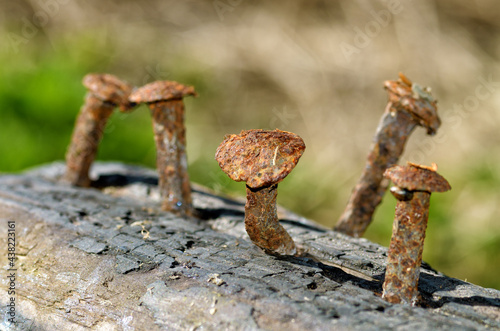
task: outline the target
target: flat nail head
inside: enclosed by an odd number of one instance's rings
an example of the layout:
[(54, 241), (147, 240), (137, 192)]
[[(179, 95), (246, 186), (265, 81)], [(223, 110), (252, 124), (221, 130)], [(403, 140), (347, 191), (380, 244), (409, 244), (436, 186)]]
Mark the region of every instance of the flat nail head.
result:
[(408, 163), (407, 166), (401, 166), (397, 165), (388, 169), (384, 172), (384, 176), (392, 181), (397, 187), (411, 191), (441, 192), (445, 192), (451, 189), (451, 187), (447, 180), (430, 167), (422, 166), (411, 163)]
[(228, 135), (218, 148), (216, 154), (216, 158), (221, 168), (232, 180), (239, 181), (244, 181), (250, 188), (257, 188), (279, 183), (293, 170), (305, 149), (305, 143), (299, 136), (293, 133), (279, 130), (250, 130), (243, 131), (238, 135)]
[(118, 106), (123, 112), (136, 106), (129, 101), (129, 96), (132, 91), (132, 86), (121, 80), (115, 76), (110, 74), (88, 74), (83, 78), (82, 83), (92, 94), (102, 101)]
[(148, 103), (178, 99), (182, 99), (186, 96), (197, 96), (193, 86), (188, 86), (178, 83), (174, 81), (156, 81), (145, 85), (135, 90), (130, 94), (129, 101), (135, 103)]

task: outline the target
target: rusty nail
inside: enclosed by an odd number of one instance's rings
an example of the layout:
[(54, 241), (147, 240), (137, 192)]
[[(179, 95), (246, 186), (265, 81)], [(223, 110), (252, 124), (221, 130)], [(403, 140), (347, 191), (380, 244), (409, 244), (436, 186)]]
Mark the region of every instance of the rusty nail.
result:
[(400, 79), (396, 81), (387, 81), (383, 84), (389, 95), (389, 100), (376, 132), (375, 141), (367, 158), (366, 165), (360, 178), (352, 193), (349, 201), (334, 230), (356, 237), (361, 237), (372, 220), (372, 216), (376, 208), (380, 203), (387, 188), (388, 183), (383, 180), (384, 171), (397, 163), (404, 150), (407, 139), (416, 126), (419, 125), (427, 129), (427, 133), (431, 135), (435, 134), (440, 125), (440, 120), (437, 114), (437, 102), (430, 94), (430, 90), (410, 81), (407, 77), (400, 73)]
[(383, 297), (387, 302), (396, 303), (415, 304), (418, 298), (418, 281), (428, 217), (429, 203), (431, 192), (444, 192), (451, 189), (449, 182), (436, 172), (438, 166), (426, 167), (408, 162), (408, 166), (394, 166), (385, 171), (384, 176), (393, 181), (395, 186), (391, 188), (391, 192), (398, 200), (396, 207), (392, 235), (388, 255), (387, 265), (383, 287)]
[(131, 93), (129, 100), (135, 103), (147, 103), (150, 109), (153, 121), (153, 128), (157, 152), (157, 166), (159, 174), (159, 187), (162, 200), (162, 210), (189, 215), (193, 214), (191, 199), (191, 189), (187, 167), (186, 142), (184, 120), (184, 108), (183, 97), (191, 95), (196, 96), (193, 86), (186, 86), (173, 81), (156, 81), (139, 88)]
[(242, 132), (238, 135), (228, 135), (218, 148), (215, 157), (223, 171), (233, 180), (246, 182), (247, 201), (245, 207), (245, 227), (248, 234), (253, 243), (267, 252), (273, 254), (294, 255), (297, 251), (294, 241), (279, 222), (276, 207), (277, 185), (293, 170), (305, 149), (305, 145), (302, 139), (294, 133), (277, 130), (249, 130)]
[(88, 90), (84, 103), (77, 118), (70, 145), (66, 154), (66, 171), (64, 175), (63, 180), (73, 185), (85, 187), (90, 186), (89, 171), (90, 167), (96, 156), (98, 145), (101, 139), (106, 123), (114, 108), (118, 106), (123, 111), (129, 110), (135, 106), (127, 100), (132, 88), (131, 86), (112, 75), (108, 74), (88, 74), (83, 79), (82, 83)]

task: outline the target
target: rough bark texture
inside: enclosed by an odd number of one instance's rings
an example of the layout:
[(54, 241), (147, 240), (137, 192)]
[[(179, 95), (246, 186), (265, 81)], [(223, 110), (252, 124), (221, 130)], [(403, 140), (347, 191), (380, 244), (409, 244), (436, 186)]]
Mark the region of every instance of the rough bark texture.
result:
[[(199, 327), (209, 330), (235, 329), (300, 330), (336, 329), (359, 330), (392, 329), (433, 330), (500, 329), (500, 292), (444, 276), (423, 264), (418, 286), (425, 302), (422, 308), (386, 303), (381, 296), (387, 249), (364, 239), (352, 238), (323, 228), (287, 212), (279, 211), (284, 226), (299, 245), (324, 262), (320, 263), (308, 258), (277, 257), (267, 255), (251, 243), (244, 229), (244, 204), (215, 196), (194, 186), (193, 204), (206, 220), (180, 218), (161, 211), (155, 171), (123, 165), (96, 163), (92, 172), (94, 176), (101, 175), (98, 183), (103, 190), (77, 188), (63, 185), (53, 181), (64, 173), (63, 164), (53, 164), (18, 175), (0, 175), (0, 211), (2, 244), (6, 247), (7, 220), (15, 220), (17, 240), (17, 326), (8, 326), (4, 318), (0, 327), (15, 330), (83, 330), (90, 328), (97, 330), (184, 330)], [(1, 308), (5, 317), (7, 278), (1, 275)], [(1, 266), (7, 265), (6, 254), (1, 254)]]

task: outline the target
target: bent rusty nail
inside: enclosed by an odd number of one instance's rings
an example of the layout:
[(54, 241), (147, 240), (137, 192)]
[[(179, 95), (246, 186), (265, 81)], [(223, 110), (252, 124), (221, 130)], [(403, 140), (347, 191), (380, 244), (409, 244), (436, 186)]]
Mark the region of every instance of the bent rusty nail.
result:
[(437, 101), (431, 96), (429, 88), (423, 88), (419, 85), (411, 81), (400, 72), (400, 79), (396, 81), (385, 81), (384, 86), (389, 95), (389, 100), (376, 132), (375, 140), (367, 159), (366, 165), (360, 178), (352, 193), (348, 203), (334, 229), (345, 234), (356, 237), (361, 237), (371, 222), (374, 211), (380, 203), (387, 188), (387, 182), (383, 180), (383, 174), (386, 169), (396, 164), (404, 150), (407, 139), (417, 125), (426, 128), (429, 135), (435, 134), (441, 123), (437, 113)]
[(81, 109), (76, 121), (70, 144), (66, 156), (66, 171), (63, 177), (64, 181), (76, 186), (90, 187), (89, 170), (95, 158), (100, 140), (101, 140), (106, 123), (114, 108), (118, 106), (123, 111), (127, 111), (136, 106), (128, 100), (129, 95), (132, 90), (131, 86), (112, 75), (108, 74), (88, 74), (83, 79), (83, 84), (88, 90), (85, 98), (85, 102)]
[(242, 132), (238, 135), (228, 135), (218, 148), (215, 157), (223, 171), (233, 180), (246, 182), (247, 201), (245, 207), (245, 228), (252, 242), (269, 254), (292, 255), (297, 254), (297, 249), (293, 240), (278, 220), (276, 205), (277, 189), (278, 184), (293, 170), (305, 149), (304, 141), (296, 134), (289, 132), (277, 130), (249, 130)]

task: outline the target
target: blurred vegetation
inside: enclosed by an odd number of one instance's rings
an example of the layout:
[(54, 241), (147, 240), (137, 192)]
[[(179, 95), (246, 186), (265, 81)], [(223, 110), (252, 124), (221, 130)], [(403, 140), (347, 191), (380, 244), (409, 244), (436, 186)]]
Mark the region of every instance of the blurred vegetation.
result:
[[(63, 159), (75, 119), (85, 93), (80, 79), (88, 72), (110, 72), (138, 86), (154, 80), (166, 79), (194, 85), (201, 96), (186, 100), (188, 152), (191, 179), (224, 194), (244, 196), (244, 184), (231, 182), (220, 170), (213, 158), (215, 150), (225, 134), (253, 128), (280, 129), (294, 132), (305, 138), (307, 149), (296, 169), (280, 186), (279, 203), (298, 213), (332, 227), (341, 213), (364, 165), (365, 157), (386, 102), (382, 81), (395, 78), (402, 70), (410, 79), (433, 88), (433, 93), (438, 99), (443, 125), (435, 137), (429, 138), (418, 128), (411, 137), (403, 159), (425, 164), (437, 162), (440, 173), (450, 181), (453, 191), (432, 196), (424, 259), (437, 269), (449, 275), (488, 287), (500, 288), (498, 273), (500, 262), (500, 110), (500, 88), (496, 82), (486, 97), (478, 99), (476, 91), (482, 80), (500, 81), (500, 6), (494, 1), (400, 1), (397, 13), (389, 14), (387, 22), (380, 21), (381, 10), (388, 10), (388, 2), (318, 1), (294, 0), (283, 6), (278, 2), (250, 1), (100, 1), (73, 2), (52, 0), (15, 2), (0, 0), (0, 61), (0, 172), (17, 172), (44, 163)], [(99, 160), (115, 160), (155, 167), (155, 152), (148, 109), (142, 106), (129, 114), (114, 113), (108, 125), (98, 155)], [(387, 194), (365, 236), (387, 247), (390, 239), (395, 199)], [(356, 45), (359, 31), (370, 34), (365, 43)], [(348, 56), (341, 50), (347, 43), (358, 50)]]

